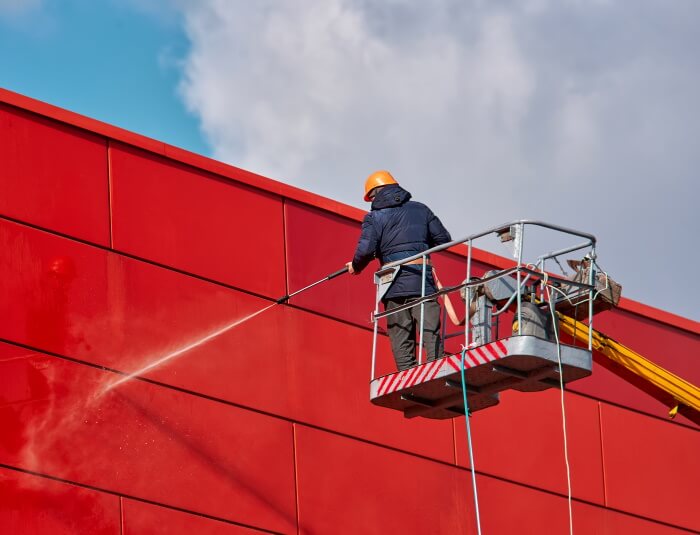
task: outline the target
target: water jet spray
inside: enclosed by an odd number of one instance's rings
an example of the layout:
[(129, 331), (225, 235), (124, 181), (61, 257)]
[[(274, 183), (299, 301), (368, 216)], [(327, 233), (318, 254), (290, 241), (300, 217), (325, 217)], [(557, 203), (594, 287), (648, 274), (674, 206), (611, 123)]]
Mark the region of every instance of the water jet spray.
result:
[(259, 315), (278, 304), (281, 304), (287, 301), (292, 297), (318, 285), (348, 272), (348, 267), (344, 266), (343, 268), (313, 283), (290, 294), (286, 294), (278, 299), (273, 303), (243, 318), (237, 320), (207, 335), (172, 352), (156, 360), (136, 371), (123, 377), (107, 386), (100, 395), (105, 393), (125, 382), (130, 380), (179, 356), (186, 352), (207, 342)]

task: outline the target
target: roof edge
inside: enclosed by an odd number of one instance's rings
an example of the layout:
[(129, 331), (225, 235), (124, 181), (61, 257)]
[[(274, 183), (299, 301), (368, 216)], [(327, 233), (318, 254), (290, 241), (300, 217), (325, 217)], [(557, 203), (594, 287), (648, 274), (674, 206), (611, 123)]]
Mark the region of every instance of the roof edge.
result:
[[(51, 119), (176, 161), (277, 195), (333, 213), (358, 222), (362, 221), (366, 211), (278, 181), (148, 137), (47, 103), (0, 87), (0, 102), (13, 107)], [(696, 321), (623, 297), (618, 308), (696, 334), (700, 334), (700, 322)], [(474, 249), (473, 256), (475, 260), (501, 268), (512, 267), (512, 260), (483, 250)], [(466, 246), (450, 247), (450, 251), (462, 256), (466, 256)]]

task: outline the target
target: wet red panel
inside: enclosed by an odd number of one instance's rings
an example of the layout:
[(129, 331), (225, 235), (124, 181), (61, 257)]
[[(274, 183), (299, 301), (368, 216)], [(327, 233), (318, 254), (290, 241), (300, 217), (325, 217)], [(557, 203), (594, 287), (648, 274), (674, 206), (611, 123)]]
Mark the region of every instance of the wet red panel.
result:
[[(290, 533), (296, 530), (292, 429), (290, 423), (250, 411), (139, 381), (130, 381), (113, 390), (106, 388), (115, 379), (114, 374), (42, 354), (18, 355), (18, 349), (1, 344), (0, 363), (12, 362), (0, 375), (0, 393), (12, 382), (25, 381), (31, 397), (5, 398), (0, 405), (0, 427), (11, 432), (0, 435), (0, 462), (82, 484), (194, 511), (279, 532)], [(13, 372), (19, 361), (27, 369), (22, 373)]]
[[(600, 314), (594, 318), (594, 328), (636, 351), (644, 357), (665, 368), (693, 384), (700, 384), (700, 369), (697, 365), (697, 356), (700, 352), (700, 336), (641, 316), (618, 309)], [(602, 356), (596, 356), (594, 374), (590, 377), (572, 384), (572, 389), (595, 397), (665, 418), (669, 410), (668, 403), (672, 403), (670, 397), (661, 395), (660, 391), (650, 389), (648, 383)], [(661, 400), (651, 395), (648, 391), (656, 392), (661, 396)], [(679, 415), (679, 421), (690, 422)]]
[[(569, 533), (569, 510), (566, 496), (560, 496), (489, 477), (477, 477), (482, 533), (530, 535)], [(652, 520), (639, 518), (581, 502), (572, 501), (573, 532), (579, 535), (615, 535), (624, 534), (647, 535), (679, 535), (687, 532), (657, 523)]]
[(106, 252), (56, 235), (0, 219), (0, 248), (6, 253), (0, 256), (0, 293), (6, 298), (0, 299), (0, 337), (46, 350), (75, 355), (86, 351), (87, 347), (81, 331), (75, 327), (77, 314), (89, 321), (100, 322), (100, 312), (105, 306), (105, 264)]
[(116, 144), (110, 150), (112, 182), (113, 243), (116, 249), (264, 295), (277, 298), (285, 294), (285, 272), (282, 200), (277, 196), (125, 146)]
[[(138, 362), (123, 360), (115, 365), (120, 369), (137, 369), (176, 354), (183, 348), (192, 347), (187, 352), (145, 372), (154, 379), (275, 414), (360, 437), (449, 462), (454, 462), (452, 427), (449, 422), (420, 419), (406, 420), (401, 413), (377, 407), (369, 403), (369, 383), (372, 337), (370, 332), (295, 308), (277, 305), (269, 309), (270, 304), (257, 298), (229, 290), (212, 294), (211, 285), (189, 280), (191, 287), (185, 287), (179, 275), (172, 278), (153, 273), (153, 268), (127, 263), (126, 276), (136, 286), (128, 302), (129, 321), (125, 322), (125, 338), (119, 354), (128, 355), (129, 341), (150, 339), (141, 322), (156, 312), (158, 304), (171, 302), (164, 325), (178, 325), (177, 333), (161, 331), (159, 339), (150, 338), (151, 350), (143, 347)], [(380, 337), (378, 348), (382, 356), (380, 369), (394, 368), (386, 337)], [(174, 313), (185, 309), (187, 300), (201, 304), (198, 315)], [(132, 341), (132, 350), (140, 346)], [(157, 293), (149, 288), (159, 287)]]
[(700, 434), (696, 430), (601, 403), (601, 412), (603, 447), (603, 460), (605, 473), (607, 504), (611, 507), (688, 528), (700, 531), (700, 510), (698, 506), (697, 477), (700, 472)]
[[(286, 309), (283, 333), (285, 341), (285, 362), (289, 370), (288, 396), (290, 415), (297, 420), (413, 452), (450, 463), (454, 462), (453, 434), (450, 422), (424, 419), (405, 420), (403, 413), (374, 406), (369, 401), (369, 380), (372, 333), (302, 311)], [(382, 337), (379, 350), (384, 356), (390, 352), (386, 338)]]
[(123, 535), (213, 535), (253, 535), (265, 532), (180, 511), (124, 498), (122, 503), (123, 511)]
[[(369, 382), (371, 333), (357, 328), (303, 311), (278, 306), (212, 340), (205, 345), (191, 350), (185, 358), (176, 359), (167, 365), (147, 372), (152, 378), (296, 420), (381, 443), (448, 462), (454, 462), (453, 434), (450, 422), (422, 419), (406, 420), (401, 413), (374, 406), (369, 401)], [(383, 337), (379, 346), (381, 352), (386, 355), (390, 350)]]
[(94, 535), (120, 535), (120, 524), (119, 498), (113, 495), (98, 492), (37, 476), (11, 470), (0, 468), (0, 533), (11, 534)]
[(300, 534), (387, 534), (466, 533), (473, 524), (473, 513), (468, 472), (461, 469), (322, 431), (296, 425), (296, 447)]
[(106, 141), (101, 137), (0, 104), (0, 214), (82, 239), (103, 245), (109, 245), (109, 221), (107, 159)]
[[(501, 392), (500, 405), (475, 413), (471, 420), (471, 425), (475, 464), (478, 471), (551, 491), (566, 494), (567, 486), (560, 395), (558, 390), (524, 393), (512, 391)], [(598, 405), (596, 401), (567, 392), (565, 400), (568, 446), (573, 497), (604, 505), (603, 471), (602, 466)], [(455, 419), (456, 452), (458, 465), (469, 466), (466, 426), (463, 418)]]
[[(454, 461), (451, 424), (421, 419), (405, 421), (401, 414), (369, 404), (369, 385), (372, 332), (280, 304), (266, 311), (271, 302), (220, 286), (15, 224), (0, 224), (0, 244), (13, 254), (0, 256), (0, 285), (9, 299), (0, 301), (0, 315), (9, 319), (0, 324), (0, 338), (127, 372), (134, 372), (173, 385), (276, 414), (351, 434), (450, 462)], [(380, 371), (394, 370), (385, 336), (380, 338)], [(50, 269), (57, 258), (65, 267), (57, 275)]]
[(213, 284), (21, 225), (0, 220), (0, 247), (8, 253), (0, 256), (0, 288), (7, 299), (0, 300), (0, 337), (44, 350), (124, 370), (131, 371), (197, 341), (270, 302)]

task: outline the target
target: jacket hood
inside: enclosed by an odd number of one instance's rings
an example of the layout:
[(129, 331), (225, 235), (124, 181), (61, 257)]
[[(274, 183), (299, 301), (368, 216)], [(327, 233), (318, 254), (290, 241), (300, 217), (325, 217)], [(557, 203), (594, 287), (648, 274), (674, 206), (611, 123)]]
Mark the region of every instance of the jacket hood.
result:
[(376, 210), (385, 208), (401, 206), (402, 205), (411, 199), (411, 194), (396, 183), (391, 185), (384, 186), (377, 194), (371, 205), (371, 210)]

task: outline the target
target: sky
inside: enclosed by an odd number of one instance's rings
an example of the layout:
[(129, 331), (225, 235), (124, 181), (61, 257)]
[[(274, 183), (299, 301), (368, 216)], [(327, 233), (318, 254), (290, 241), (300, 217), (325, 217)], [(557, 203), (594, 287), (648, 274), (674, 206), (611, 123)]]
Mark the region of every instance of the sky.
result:
[[(518, 219), (538, 219), (596, 234), (600, 266), (623, 285), (624, 296), (699, 321), (700, 297), (693, 270), (700, 264), (697, 171), (700, 167), (700, 3), (695, 0), (653, 1), (571, 0), (191, 0), (0, 0), (0, 86), (362, 208), (363, 179), (374, 170), (387, 168), (414, 197), (430, 206), (456, 238)], [(546, 247), (547, 237), (536, 236), (529, 242)]]

